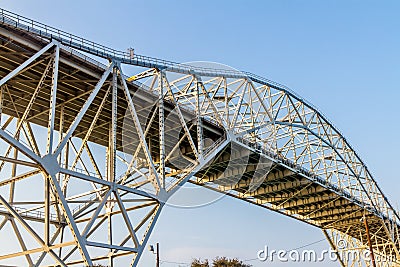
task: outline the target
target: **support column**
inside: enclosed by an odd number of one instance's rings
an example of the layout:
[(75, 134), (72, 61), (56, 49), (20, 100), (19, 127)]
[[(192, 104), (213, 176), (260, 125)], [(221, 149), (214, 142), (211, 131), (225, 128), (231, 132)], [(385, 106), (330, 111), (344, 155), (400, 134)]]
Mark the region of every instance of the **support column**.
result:
[(203, 159), (203, 130), (201, 117), (200, 100), (201, 82), (200, 78), (196, 76), (196, 92), (195, 90), (196, 98), (196, 112), (197, 140), (198, 150), (199, 160), (202, 161)]
[(163, 81), (164, 75), (162, 71), (160, 71), (159, 74), (159, 98), (158, 102), (159, 114), (159, 134), (160, 138), (159, 142), (160, 164), (160, 178), (161, 188), (165, 189), (165, 129), (164, 108), (164, 90)]
[(55, 48), (54, 63), (53, 67), (52, 84), (50, 99), (50, 106), (48, 122), (48, 128), (47, 145), (46, 154), (51, 154), (52, 152), (53, 145), (54, 131), (54, 127), (56, 108), (57, 85), (58, 79), (59, 57), (60, 52), (60, 48), (58, 44), (57, 44)]
[(108, 159), (108, 170), (107, 179), (110, 183), (115, 181), (115, 175), (116, 155), (116, 138), (117, 132), (116, 134), (117, 128), (117, 96), (118, 98), (117, 92), (118, 86), (117, 82), (118, 72), (118, 68), (114, 66), (113, 68), (112, 87), (112, 93), (111, 120), (109, 130), (109, 136)]
[(4, 86), (0, 86), (0, 127), (1, 127), (2, 111), (3, 105), (4, 95), (3, 91), (4, 93)]
[[(15, 182), (12, 182), (10, 185), (10, 189), (9, 202), (12, 203), (14, 202), (15, 184)], [(17, 174), (17, 164), (15, 163), (12, 164), (11, 177), (15, 177)], [(16, 161), (18, 158), (18, 151), (15, 147), (14, 149), (14, 153), (13, 157)], [(19, 132), (15, 135), (16, 140), (19, 140), (20, 135)], [(17, 125), (20, 123), (20, 120), (18, 120)]]
[[(109, 127), (109, 143), (107, 152), (107, 180), (112, 183), (115, 182), (116, 169), (116, 155), (117, 123), (117, 109), (118, 87), (118, 81), (117, 83), (118, 75), (119, 68), (114, 65), (113, 68), (112, 86), (111, 97), (111, 121)], [(108, 221), (108, 237), (109, 245), (112, 246), (113, 244), (112, 218), (112, 213), (114, 205), (113, 201), (108, 201), (106, 205), (106, 210), (108, 213), (107, 217)], [(112, 255), (112, 251), (110, 248), (109, 259), (109, 266), (113, 267), (114, 263)]]

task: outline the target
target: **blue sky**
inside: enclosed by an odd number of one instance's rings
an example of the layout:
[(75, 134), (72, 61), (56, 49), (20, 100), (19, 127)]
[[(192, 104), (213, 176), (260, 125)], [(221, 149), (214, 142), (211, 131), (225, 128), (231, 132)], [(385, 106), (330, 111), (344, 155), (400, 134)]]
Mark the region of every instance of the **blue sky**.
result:
[[(286, 85), (318, 107), (338, 127), (360, 155), (392, 203), (396, 206), (400, 199), (398, 192), (400, 183), (397, 168), (400, 145), (399, 137), (398, 108), (400, 73), (400, 20), (399, 16), (400, 2), (396, 1), (237, 1), (78, 1), (5, 0), (0, 4), (3, 8), (114, 48), (123, 50), (134, 46), (136, 53), (182, 62), (201, 60), (219, 62), (241, 70), (247, 70)], [(219, 202), (202, 208), (185, 210), (167, 207), (163, 212), (149, 243), (161, 242), (161, 260), (180, 262), (189, 262), (193, 257), (211, 258), (222, 255), (244, 259), (255, 258), (257, 251), (266, 245), (276, 249), (291, 249), (322, 239), (323, 235), (319, 230), (272, 212), (232, 199), (224, 198)], [(140, 266), (152, 266), (155, 257), (146, 250)], [(329, 246), (325, 241), (310, 247), (323, 250)], [(257, 261), (250, 261), (255, 266), (279, 266), (279, 264), (263, 264)], [(163, 266), (178, 266), (163, 262)], [(294, 266), (311, 266), (299, 264), (290, 263)], [(328, 263), (324, 266), (340, 266)]]

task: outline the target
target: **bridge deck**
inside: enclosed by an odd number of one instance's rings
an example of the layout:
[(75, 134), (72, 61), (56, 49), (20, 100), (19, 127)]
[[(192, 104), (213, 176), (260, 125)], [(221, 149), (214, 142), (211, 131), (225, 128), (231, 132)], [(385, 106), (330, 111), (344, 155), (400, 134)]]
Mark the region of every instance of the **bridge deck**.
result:
[[(271, 152), (254, 148), (254, 144), (245, 140), (237, 139), (228, 144), (223, 151), (218, 154), (210, 165), (196, 173), (191, 182), (244, 200), (289, 216), (324, 229), (336, 229), (364, 242), (368, 239), (361, 219), (366, 216), (369, 222), (372, 234), (384, 241), (392, 238), (382, 224), (390, 225), (391, 220), (384, 215), (370, 209), (363, 203), (334, 185)], [(61, 52), (59, 70), (56, 117), (60, 117), (64, 114), (63, 128), (67, 129), (72, 123), (94, 87), (105, 70), (103, 66), (65, 47)], [(47, 52), (38, 59), (35, 64), (8, 82), (4, 92), (3, 113), (14, 118), (21, 118), (34, 94), (36, 87), (49, 63), (48, 58), (51, 54)], [(43, 47), (48, 41), (25, 31), (2, 25), (0, 31), (0, 77), (4, 77)], [(157, 95), (138, 83), (128, 83), (139, 117), (143, 130), (147, 128), (150, 119), (156, 111)], [(117, 149), (130, 154), (139, 146), (139, 137), (135, 131), (125, 131), (129, 121), (127, 114), (127, 105), (124, 94), (120, 93), (118, 100)], [(48, 75), (32, 106), (27, 120), (36, 125), (47, 127), (48, 121), (51, 80), (51, 75)], [(110, 93), (88, 140), (105, 148), (109, 141), (109, 126), (111, 114), (111, 95)], [(107, 79), (74, 134), (75, 138), (84, 138), (91, 123), (95, 117), (103, 99), (112, 83), (112, 79)], [(180, 149), (185, 157), (178, 157), (167, 161), (169, 175), (179, 172), (178, 166), (186, 166), (195, 158), (188, 142), (182, 142)], [(151, 145), (150, 149), (154, 160), (159, 162), (159, 131), (158, 118), (151, 123), (146, 138)], [(226, 135), (224, 129), (207, 119), (203, 119), (204, 137), (215, 141)], [(176, 135), (175, 122), (179, 120), (178, 115), (173, 112), (174, 107), (171, 101), (166, 102), (169, 119), (166, 123), (166, 142)], [(195, 140), (195, 113), (189, 110), (184, 110), (183, 115)], [(42, 220), (38, 214), (32, 215), (21, 211), (21, 216), (27, 219)], [(260, 181), (259, 186), (253, 190), (252, 185), (256, 176)], [(61, 128), (60, 121), (56, 120), (55, 125), (56, 129)], [(259, 165), (261, 157), (264, 163)], [(143, 152), (140, 157), (145, 158)], [(1, 214), (7, 213), (2, 210)], [(229, 166), (234, 163), (234, 167)]]

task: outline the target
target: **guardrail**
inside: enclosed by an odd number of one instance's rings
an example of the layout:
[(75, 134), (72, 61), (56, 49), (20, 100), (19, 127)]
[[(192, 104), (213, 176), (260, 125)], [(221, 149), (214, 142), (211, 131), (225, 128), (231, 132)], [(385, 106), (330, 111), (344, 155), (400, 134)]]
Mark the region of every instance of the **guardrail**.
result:
[[(45, 212), (40, 211), (30, 210), (24, 208), (13, 206), (13, 208), (20, 216), (27, 217), (44, 220), (45, 216)], [(58, 223), (58, 219), (57, 215), (53, 214), (49, 214), (49, 219), (52, 221), (57, 221)], [(0, 206), (0, 211), (7, 213), (9, 213), (8, 209), (5, 207), (1, 205)]]
[[(0, 9), (0, 23), (32, 33), (42, 38), (49, 40), (53, 39), (68, 47), (74, 48), (103, 58), (114, 58), (124, 63), (139, 66), (153, 68), (164, 69), (181, 73), (190, 73), (207, 76), (221, 76), (235, 78), (245, 78), (286, 92), (316, 111), (341, 135), (342, 135), (330, 120), (328, 120), (318, 108), (308, 101), (304, 99), (292, 90), (286, 86), (252, 73), (244, 71), (221, 69), (200, 67), (156, 58), (137, 54), (132, 55), (130, 52), (125, 52), (111, 48), (47, 25), (3, 9)], [(96, 65), (100, 64), (96, 61), (91, 59), (85, 55), (81, 54), (84, 59)], [(72, 49), (71, 53), (74, 53)]]
[(355, 202), (360, 205), (364, 205), (362, 202), (355, 198), (343, 188), (337, 186), (325, 180), (316, 174), (308, 170), (292, 161), (272, 152), (265, 149), (260, 145), (256, 143), (247, 140), (240, 137), (236, 139), (236, 140), (245, 145), (256, 150), (257, 152), (265, 155), (276, 160), (281, 163), (303, 174), (310, 179), (315, 181), (326, 187), (335, 191), (345, 197), (351, 199)]

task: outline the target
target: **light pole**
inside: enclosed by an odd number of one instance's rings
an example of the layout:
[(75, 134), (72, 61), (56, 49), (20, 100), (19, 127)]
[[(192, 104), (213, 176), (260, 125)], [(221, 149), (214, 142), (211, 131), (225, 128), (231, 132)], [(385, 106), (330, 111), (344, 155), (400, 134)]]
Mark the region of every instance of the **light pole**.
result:
[(149, 246), (149, 250), (154, 254), (156, 254), (156, 267), (159, 267), (160, 265), (159, 248), (159, 244), (157, 241), (156, 245), (156, 249), (155, 251), (153, 245), (151, 245)]

